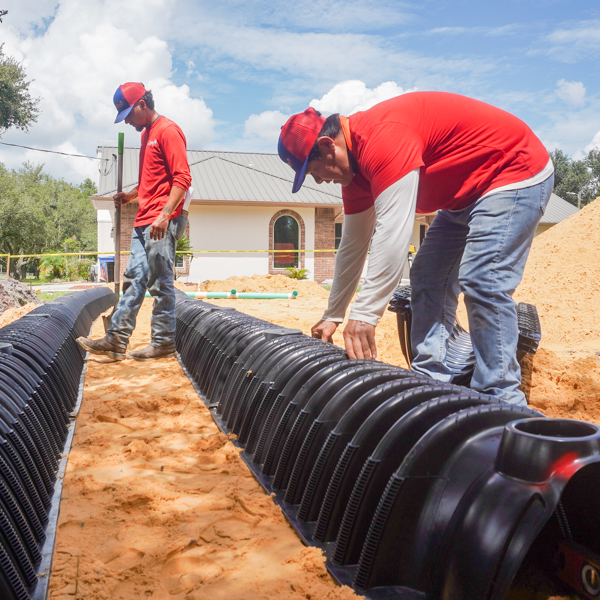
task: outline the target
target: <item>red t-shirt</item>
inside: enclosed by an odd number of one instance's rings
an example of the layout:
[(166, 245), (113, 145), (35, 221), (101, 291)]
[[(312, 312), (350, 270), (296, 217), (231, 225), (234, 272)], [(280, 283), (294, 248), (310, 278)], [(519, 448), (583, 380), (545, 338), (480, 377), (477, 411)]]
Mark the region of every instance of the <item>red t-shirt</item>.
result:
[[(186, 153), (186, 139), (180, 128), (172, 120), (160, 115), (151, 125), (142, 132), (140, 153), (138, 195), (139, 207), (134, 224), (136, 227), (150, 224), (154, 221), (164, 207), (168, 199), (173, 185), (186, 190), (190, 187), (192, 181)], [(177, 218), (181, 214), (182, 202), (173, 212), (170, 219)]]
[(524, 122), (507, 112), (482, 102), (455, 94), (440, 92), (412, 92), (384, 101), (365, 111), (356, 113), (348, 118), (353, 153), (359, 168), (350, 185), (342, 188), (345, 214), (360, 213), (374, 204), (374, 199), (387, 188), (414, 169), (420, 168), (417, 207), (417, 213), (427, 213), (442, 209), (460, 209), (469, 206), (486, 193), (498, 187), (523, 181), (539, 173), (548, 164), (549, 154), (541, 142)]

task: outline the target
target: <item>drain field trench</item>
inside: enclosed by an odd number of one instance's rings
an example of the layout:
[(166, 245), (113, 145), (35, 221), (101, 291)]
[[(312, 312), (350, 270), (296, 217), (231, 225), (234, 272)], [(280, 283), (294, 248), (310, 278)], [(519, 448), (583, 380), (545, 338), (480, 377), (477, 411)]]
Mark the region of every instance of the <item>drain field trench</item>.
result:
[[(175, 358), (143, 363), (127, 360), (117, 364), (104, 357), (89, 358), (83, 400), (66, 473), (49, 594), (53, 600), (130, 600), (136, 598), (234, 599), (323, 598), (344, 600), (357, 597), (350, 588), (339, 588), (327, 574), (319, 550), (304, 547), (270, 497), (263, 492), (238, 455), (238, 451), (219, 430)], [(145, 301), (131, 347), (140, 347), (148, 343), (151, 300)], [(98, 319), (91, 335), (102, 336), (102, 324)]]

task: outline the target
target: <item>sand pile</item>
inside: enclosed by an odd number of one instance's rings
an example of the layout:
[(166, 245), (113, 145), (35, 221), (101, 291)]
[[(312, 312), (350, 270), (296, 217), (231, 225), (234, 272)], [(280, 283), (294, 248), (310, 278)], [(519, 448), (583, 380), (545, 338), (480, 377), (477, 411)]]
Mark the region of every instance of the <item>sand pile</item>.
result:
[[(208, 280), (201, 283), (199, 287), (200, 291), (220, 292), (234, 289), (238, 292), (275, 293), (280, 293), (298, 291), (300, 295), (304, 297), (321, 298), (328, 298), (329, 292), (314, 281), (292, 279), (283, 275), (254, 275), (251, 277), (244, 276), (238, 277), (234, 276), (223, 280)], [(176, 281), (176, 286), (185, 291), (189, 291), (190, 287), (185, 284), (181, 284)]]
[[(88, 361), (83, 401), (66, 473), (49, 595), (52, 600), (132, 600), (150, 597), (155, 600), (299, 600), (311, 599), (348, 600), (357, 597), (351, 589), (338, 587), (328, 575), (319, 549), (304, 547), (275, 504), (258, 485), (233, 446), (219, 430), (174, 357), (142, 364), (129, 359), (116, 364), (103, 357), (94, 357)], [(147, 299), (141, 309), (131, 347), (136, 348), (148, 343), (152, 300)], [(104, 334), (100, 319), (94, 324), (93, 338)]]
[(0, 328), (5, 326), (22, 317), (34, 309), (39, 305), (39, 302), (37, 303), (30, 302), (24, 305), (14, 308), (9, 308), (4, 311), (0, 313)]
[(535, 238), (527, 264), (523, 280), (515, 295), (515, 300), (529, 302), (537, 306), (542, 328), (542, 343), (545, 348), (559, 351), (566, 348), (573, 350), (600, 351), (600, 198), (577, 213)]
[(29, 286), (9, 277), (0, 281), (0, 315), (7, 309), (23, 306), (30, 302), (38, 304), (43, 303), (37, 297), (35, 293)]
[(529, 400), (531, 406), (552, 417), (570, 418), (600, 423), (600, 357), (585, 355), (559, 355), (542, 347), (535, 356), (529, 358), (523, 365), (523, 381), (531, 380)]

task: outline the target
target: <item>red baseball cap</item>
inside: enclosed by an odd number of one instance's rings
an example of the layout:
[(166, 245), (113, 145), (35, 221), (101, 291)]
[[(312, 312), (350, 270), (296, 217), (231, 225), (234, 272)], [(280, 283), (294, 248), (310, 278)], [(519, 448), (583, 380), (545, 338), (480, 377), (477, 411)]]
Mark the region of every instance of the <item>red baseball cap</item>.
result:
[(123, 121), (129, 114), (136, 102), (138, 102), (144, 95), (147, 91), (142, 83), (129, 82), (121, 85), (116, 91), (113, 98), (113, 101), (118, 112), (115, 122), (116, 123)]
[(281, 159), (294, 169), (296, 173), (291, 193), (296, 193), (304, 182), (309, 155), (326, 120), (312, 107), (301, 113), (291, 116), (282, 128), (278, 144), (278, 152)]

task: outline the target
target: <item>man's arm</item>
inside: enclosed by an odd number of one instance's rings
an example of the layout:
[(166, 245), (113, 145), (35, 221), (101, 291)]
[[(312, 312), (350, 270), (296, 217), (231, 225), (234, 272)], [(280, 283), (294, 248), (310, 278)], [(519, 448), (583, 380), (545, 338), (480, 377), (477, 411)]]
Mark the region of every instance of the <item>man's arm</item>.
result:
[(138, 190), (136, 186), (134, 189), (129, 192), (119, 192), (113, 196), (114, 204), (115, 208), (129, 203), (134, 200), (138, 197)]
[(162, 239), (165, 235), (171, 215), (183, 200), (185, 193), (191, 184), (191, 176), (187, 156), (185, 139), (180, 129), (174, 125), (166, 128), (163, 132), (161, 138), (161, 147), (170, 171), (173, 181), (168, 200), (158, 216), (151, 225), (150, 232), (151, 239)]
[(419, 169), (415, 169), (382, 192), (375, 201), (375, 209), (377, 217), (376, 227), (370, 251), (367, 276), (357, 299), (353, 305), (349, 318), (353, 320), (358, 320), (376, 326), (384, 312), (393, 293), (400, 280), (406, 260), (413, 232), (419, 177)]
[(334, 276), (327, 309), (322, 318), (311, 330), (312, 336), (330, 342), (338, 324), (343, 322), (347, 308), (355, 292), (361, 276), (375, 226), (376, 215), (374, 206), (362, 212), (345, 216), (340, 245), (335, 257)]
[(375, 209), (377, 221), (372, 241), (366, 280), (359, 295), (352, 308), (347, 326), (344, 331), (344, 338), (346, 350), (350, 358), (376, 358), (375, 328), (385, 309), (394, 290), (400, 279), (404, 266), (413, 231), (419, 176), (419, 169), (415, 169), (382, 192), (375, 201)]
[(171, 214), (179, 205), (185, 196), (186, 190), (174, 185), (171, 188), (169, 198), (167, 202), (157, 217), (151, 225), (150, 230), (150, 235), (151, 239), (159, 240), (165, 236)]

